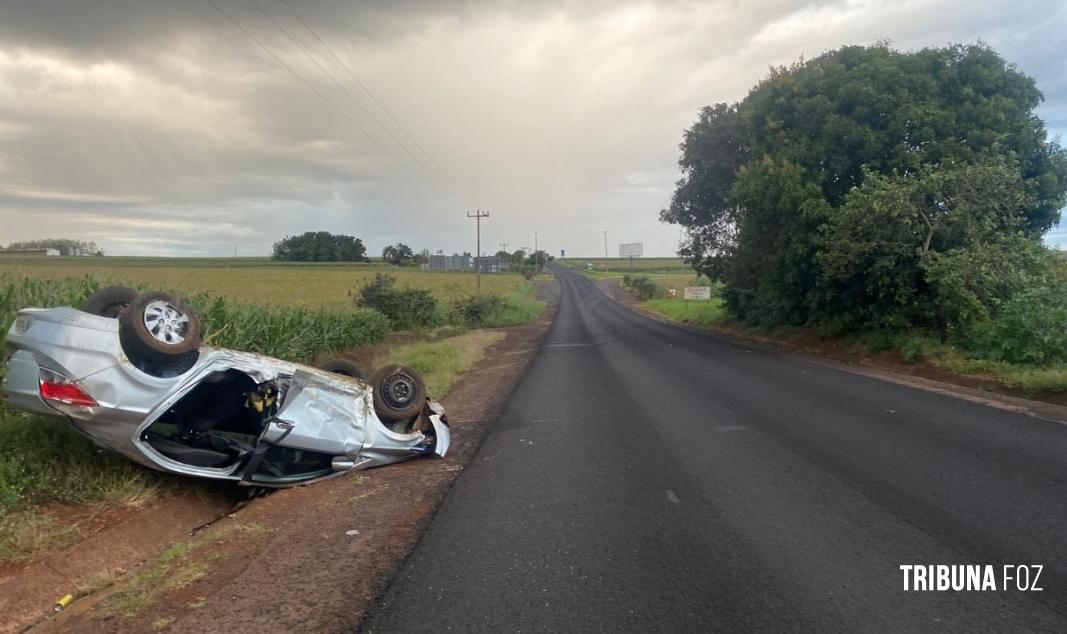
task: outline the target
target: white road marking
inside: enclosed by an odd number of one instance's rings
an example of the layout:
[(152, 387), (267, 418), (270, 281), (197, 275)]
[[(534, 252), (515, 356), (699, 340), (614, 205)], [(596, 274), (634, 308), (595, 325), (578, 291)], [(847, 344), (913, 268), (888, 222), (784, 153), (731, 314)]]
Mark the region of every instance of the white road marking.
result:
[(676, 494), (672, 490), (668, 489), (666, 492), (667, 497), (669, 501), (675, 504), (679, 504), (680, 500)]

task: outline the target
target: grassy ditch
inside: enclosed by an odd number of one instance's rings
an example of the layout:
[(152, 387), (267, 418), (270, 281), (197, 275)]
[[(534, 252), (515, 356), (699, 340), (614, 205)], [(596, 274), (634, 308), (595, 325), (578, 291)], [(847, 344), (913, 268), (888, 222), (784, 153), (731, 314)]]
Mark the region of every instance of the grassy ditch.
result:
[(443, 398), (451, 389), (456, 380), (460, 375), (473, 367), (484, 356), (486, 349), (505, 338), (504, 333), (492, 330), (474, 330), (462, 334), (441, 339), (402, 344), (390, 347), (375, 357), (375, 367), (391, 362), (399, 363), (409, 367), (420, 373), (426, 382), (428, 393), (435, 399)]
[(644, 303), (643, 307), (650, 311), (661, 315), (675, 321), (702, 327), (708, 327), (720, 325), (727, 321), (727, 315), (721, 299), (717, 296), (705, 301), (686, 301), (682, 299), (651, 299)]

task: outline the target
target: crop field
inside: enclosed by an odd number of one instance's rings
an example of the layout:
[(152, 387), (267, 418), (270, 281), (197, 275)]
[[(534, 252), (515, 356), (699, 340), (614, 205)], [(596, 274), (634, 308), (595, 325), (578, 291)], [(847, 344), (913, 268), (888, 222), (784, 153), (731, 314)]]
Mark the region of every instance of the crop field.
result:
[[(90, 275), (98, 280), (171, 291), (187, 295), (205, 294), (251, 304), (297, 307), (348, 307), (361, 286), (381, 271), (397, 277), (398, 286), (430, 290), (440, 300), (445, 302), (474, 293), (476, 281), (473, 273), (425, 271), (382, 264), (277, 263), (265, 258), (144, 258), (110, 257), (95, 258), (79, 257), (0, 257), (0, 274), (8, 273), (18, 277), (53, 278)], [(507, 295), (521, 287), (524, 280), (519, 274), (483, 274), (481, 282), (483, 292)]]
[[(619, 275), (631, 272), (631, 258), (619, 258), (568, 258), (562, 262), (566, 265), (599, 274)], [(671, 273), (695, 275), (694, 270), (679, 257), (669, 257), (665, 258), (632, 258), (632, 269), (635, 274), (648, 274), (653, 273), (666, 274)], [(591, 263), (592, 269), (588, 268)]]

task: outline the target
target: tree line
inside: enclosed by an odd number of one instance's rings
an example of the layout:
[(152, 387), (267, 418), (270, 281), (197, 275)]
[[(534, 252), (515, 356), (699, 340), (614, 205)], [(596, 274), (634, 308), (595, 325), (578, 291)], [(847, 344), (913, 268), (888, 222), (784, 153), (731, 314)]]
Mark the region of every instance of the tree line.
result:
[(7, 245), (6, 250), (37, 249), (57, 249), (61, 255), (67, 256), (78, 255), (104, 256), (104, 252), (95, 242), (60, 238), (42, 239), (14, 242)]

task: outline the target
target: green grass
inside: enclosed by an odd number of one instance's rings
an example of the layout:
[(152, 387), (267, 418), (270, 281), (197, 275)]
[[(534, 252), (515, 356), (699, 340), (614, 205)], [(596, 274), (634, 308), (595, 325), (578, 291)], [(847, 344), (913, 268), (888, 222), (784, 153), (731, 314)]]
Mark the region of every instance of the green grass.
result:
[(199, 541), (188, 541), (175, 544), (163, 551), (156, 560), (142, 567), (125, 582), (121, 589), (109, 598), (107, 604), (111, 611), (123, 617), (135, 617), (151, 606), (164, 591), (186, 587), (206, 574), (207, 564), (190, 560), (189, 556), (198, 545)]
[(930, 354), (928, 359), (932, 364), (955, 374), (987, 376), (997, 379), (1006, 387), (1030, 393), (1047, 392), (1067, 392), (1067, 364), (1058, 364), (1044, 367), (1030, 366), (986, 359), (973, 358), (951, 347), (943, 346)]
[(428, 394), (435, 399), (442, 399), (447, 395), (459, 375), (473, 367), (483, 356), (488, 347), (504, 338), (505, 334), (491, 330), (477, 330), (437, 341), (419, 342), (394, 346), (378, 355), (376, 366), (390, 362), (408, 366), (421, 374), (426, 383)]
[(532, 283), (526, 283), (504, 296), (505, 306), (490, 317), (482, 326), (487, 327), (502, 327), (520, 325), (536, 319), (543, 311), (545, 307), (545, 302), (536, 298), (536, 286)]
[(13, 411), (0, 405), (0, 541), (0, 561), (19, 561), (41, 551), (61, 547), (78, 538), (77, 528), (61, 522), (38, 509), (36, 505), (48, 502), (75, 503), (100, 502), (108, 504), (136, 505), (154, 497), (162, 489), (172, 486), (172, 479), (101, 451), (89, 441), (75, 432), (62, 420)]
[(686, 301), (682, 299), (653, 299), (642, 304), (643, 307), (650, 311), (664, 316), (675, 321), (703, 327), (708, 327), (721, 324), (727, 317), (721, 298), (714, 297), (706, 301)]
[(0, 562), (20, 561), (38, 552), (62, 548), (80, 539), (81, 531), (77, 525), (65, 524), (58, 524), (54, 518), (31, 508), (26, 510), (0, 515)]

